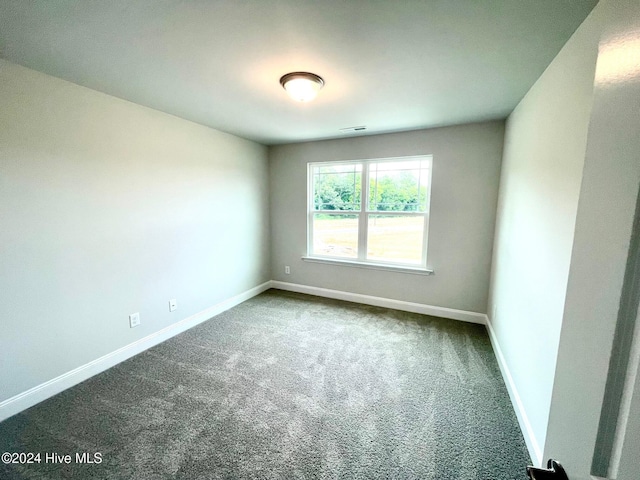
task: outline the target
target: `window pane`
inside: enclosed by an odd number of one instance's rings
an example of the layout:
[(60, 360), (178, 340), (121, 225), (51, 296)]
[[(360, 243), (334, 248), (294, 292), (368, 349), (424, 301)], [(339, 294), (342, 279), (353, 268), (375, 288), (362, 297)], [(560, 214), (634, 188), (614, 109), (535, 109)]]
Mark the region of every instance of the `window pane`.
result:
[(418, 206), (417, 210), (421, 212), (426, 212), (427, 210), (428, 200), (430, 196), (429, 187), (429, 175), (430, 171), (427, 169), (423, 169), (420, 177), (420, 181), (418, 199)]
[(418, 159), (413, 161), (393, 162), (379, 162), (371, 163), (369, 167), (369, 202), (368, 206), (370, 211), (426, 211), (428, 177), (429, 171), (426, 167), (427, 163)]
[(423, 216), (404, 216), (370, 215), (368, 221), (368, 236), (367, 259), (374, 260), (420, 265), (422, 261), (424, 226), (425, 220)]
[(313, 254), (317, 255), (352, 258), (357, 258), (358, 232), (358, 215), (322, 214), (314, 214), (313, 219)]
[(362, 164), (342, 164), (333, 166), (323, 166), (313, 167), (314, 210), (336, 210), (359, 211), (361, 208), (360, 196), (361, 198), (361, 184)]
[(355, 171), (361, 171), (362, 165), (359, 163), (340, 163), (336, 162), (335, 164), (328, 164), (316, 166), (313, 167), (314, 171), (314, 174), (319, 173), (319, 174), (330, 173), (351, 173)]
[(376, 166), (378, 171), (382, 172), (387, 171), (412, 170), (419, 169), (421, 165), (421, 159), (416, 160), (398, 161), (391, 161), (383, 162), (377, 161), (374, 163)]

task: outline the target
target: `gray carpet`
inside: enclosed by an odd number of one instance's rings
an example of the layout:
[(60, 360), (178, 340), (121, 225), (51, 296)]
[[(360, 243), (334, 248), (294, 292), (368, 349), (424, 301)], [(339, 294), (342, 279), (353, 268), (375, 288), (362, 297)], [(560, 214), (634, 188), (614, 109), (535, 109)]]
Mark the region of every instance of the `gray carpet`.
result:
[[(526, 479), (525, 467), (530, 460), (484, 326), (271, 290), (32, 408), (0, 423), (0, 452), (41, 452), (41, 464), (0, 466), (0, 479), (98, 479), (180, 479), (249, 478), (274, 479)], [(76, 464), (75, 452), (101, 453), (101, 464)], [(72, 454), (71, 465), (45, 463), (44, 454)]]

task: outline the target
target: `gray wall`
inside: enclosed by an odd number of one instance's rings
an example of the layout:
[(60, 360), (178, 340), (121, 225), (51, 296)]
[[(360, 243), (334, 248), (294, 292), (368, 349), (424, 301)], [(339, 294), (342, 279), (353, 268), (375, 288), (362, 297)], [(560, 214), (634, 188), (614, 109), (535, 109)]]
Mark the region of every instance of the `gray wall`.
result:
[(532, 430), (527, 438), (532, 457), (538, 460), (544, 449), (571, 256), (591, 107), (599, 31), (591, 16), (579, 28), (509, 117), (507, 123), (497, 216), (489, 311), (490, 320)]
[[(268, 167), (266, 147), (103, 94), (0, 60), (0, 246), (0, 290), (3, 299), (0, 320), (0, 402), (270, 279), (268, 211)], [(129, 329), (128, 314), (140, 311), (142, 325)], [(168, 299), (178, 298), (178, 310), (169, 314)]]
[[(269, 149), (270, 173), (272, 241), (272, 276), (275, 280), (481, 313), (486, 312), (495, 215), (504, 130), (504, 123), (500, 121), (409, 132), (276, 146)], [(305, 262), (300, 259), (306, 253), (307, 163), (311, 162), (405, 156), (419, 154), (433, 154), (433, 174), (427, 264), (436, 274), (428, 276)], [(291, 275), (284, 275), (284, 265), (291, 265)]]
[[(640, 3), (635, 0), (602, 0), (594, 10), (591, 21), (599, 26), (599, 46), (593, 102), (575, 229), (565, 305), (544, 455), (564, 459), (570, 478), (588, 478), (605, 388), (624, 279), (640, 182)], [(631, 449), (622, 460), (620, 472), (609, 472), (608, 478), (630, 480), (639, 478), (638, 465), (639, 451)], [(632, 419), (626, 433), (638, 447), (640, 431), (637, 419)], [(630, 419), (620, 415), (623, 423)], [(633, 374), (628, 379), (633, 386)]]

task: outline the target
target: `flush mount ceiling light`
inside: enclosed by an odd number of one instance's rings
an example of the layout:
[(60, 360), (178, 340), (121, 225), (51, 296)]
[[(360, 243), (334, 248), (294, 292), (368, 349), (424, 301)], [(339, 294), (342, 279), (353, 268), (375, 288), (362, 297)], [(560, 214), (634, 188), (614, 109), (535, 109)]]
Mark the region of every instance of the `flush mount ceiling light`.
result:
[(302, 102), (307, 102), (313, 100), (317, 95), (319, 91), (324, 85), (324, 80), (319, 76), (312, 73), (304, 72), (293, 72), (285, 75), (280, 78), (280, 83), (292, 99)]

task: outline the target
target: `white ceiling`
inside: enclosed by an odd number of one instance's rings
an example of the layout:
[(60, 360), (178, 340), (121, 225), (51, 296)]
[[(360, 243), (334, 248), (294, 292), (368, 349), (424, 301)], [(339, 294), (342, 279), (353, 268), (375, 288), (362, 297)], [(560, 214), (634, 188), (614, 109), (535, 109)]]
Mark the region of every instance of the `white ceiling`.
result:
[[(345, 136), (338, 129), (366, 124), (368, 134), (456, 124), (506, 117), (591, 10), (598, 0), (110, 0), (0, 0), (0, 56), (10, 61), (101, 91), (227, 132), (268, 144)], [(278, 83), (284, 73), (300, 70), (321, 75), (327, 83), (316, 100), (308, 105), (292, 102)]]

